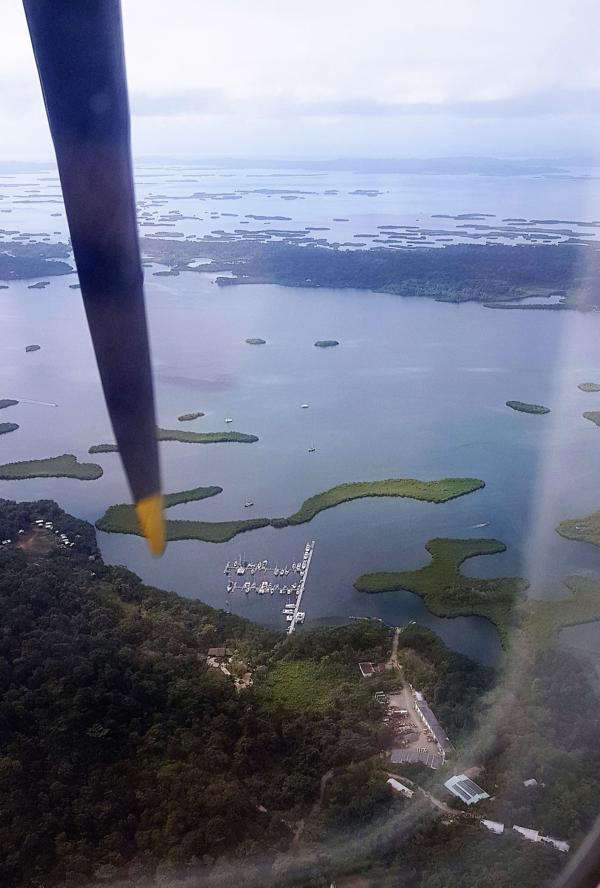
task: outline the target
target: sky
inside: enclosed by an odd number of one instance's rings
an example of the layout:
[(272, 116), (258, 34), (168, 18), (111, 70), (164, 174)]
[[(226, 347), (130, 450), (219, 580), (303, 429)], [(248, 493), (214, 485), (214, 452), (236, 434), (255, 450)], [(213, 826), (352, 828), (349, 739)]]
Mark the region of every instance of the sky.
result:
[[(122, 0), (132, 119), (133, 152), (137, 157), (269, 156), (293, 158), (482, 156), (559, 158), (596, 155), (600, 140), (600, 4), (595, 0), (504, 0), (500, 3), (455, 0), (265, 0)], [(0, 160), (48, 160), (52, 152), (21, 0), (0, 0)]]

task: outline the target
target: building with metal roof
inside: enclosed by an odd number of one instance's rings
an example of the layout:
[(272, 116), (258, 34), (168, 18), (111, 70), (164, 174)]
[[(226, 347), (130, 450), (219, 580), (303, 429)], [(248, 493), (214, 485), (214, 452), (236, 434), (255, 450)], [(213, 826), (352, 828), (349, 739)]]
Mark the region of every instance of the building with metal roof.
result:
[(443, 764), (444, 760), (442, 755), (434, 753), (415, 750), (409, 750), (398, 748), (391, 751), (391, 761), (394, 763), (422, 763), (434, 770), (440, 768)]
[(452, 777), (443, 784), (455, 796), (468, 805), (474, 804), (485, 799), (490, 798), (489, 794), (463, 773)]
[(439, 747), (443, 751), (451, 747), (450, 741), (428, 704), (423, 700), (421, 701), (415, 700), (415, 708), (426, 728), (430, 731)]

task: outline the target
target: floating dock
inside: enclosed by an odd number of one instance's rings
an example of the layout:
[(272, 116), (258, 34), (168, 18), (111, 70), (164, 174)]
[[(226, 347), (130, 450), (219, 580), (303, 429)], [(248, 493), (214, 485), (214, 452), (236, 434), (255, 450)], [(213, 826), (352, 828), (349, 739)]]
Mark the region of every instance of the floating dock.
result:
[[(306, 543), (301, 560), (289, 566), (285, 564), (282, 568), (269, 566), (268, 560), (250, 562), (241, 557), (233, 562), (226, 562), (224, 573), (229, 578), (227, 584), (227, 593), (243, 592), (247, 595), (253, 592), (260, 595), (267, 594), (286, 595), (286, 603), (282, 611), (288, 624), (286, 628), (287, 634), (292, 634), (297, 624), (304, 622), (305, 614), (300, 608), (314, 548), (315, 541)], [(251, 579), (243, 581), (237, 579), (250, 574)], [(274, 581), (278, 577), (282, 577), (281, 583)], [(270, 577), (263, 580), (260, 575)]]

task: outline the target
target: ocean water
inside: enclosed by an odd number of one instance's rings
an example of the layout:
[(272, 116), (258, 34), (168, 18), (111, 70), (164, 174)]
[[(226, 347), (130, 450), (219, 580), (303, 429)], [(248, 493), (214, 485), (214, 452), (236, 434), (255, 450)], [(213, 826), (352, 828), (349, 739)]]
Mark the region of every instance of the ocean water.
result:
[[(283, 564), (298, 560), (307, 539), (317, 542), (303, 602), (307, 625), (333, 624), (351, 616), (374, 616), (395, 624), (416, 620), (434, 629), (450, 646), (485, 662), (495, 662), (500, 650), (494, 626), (479, 618), (438, 619), (409, 591), (370, 596), (357, 593), (352, 582), (365, 570), (412, 569), (426, 563), (425, 542), (435, 536), (500, 538), (508, 548), (503, 554), (473, 559), (462, 567), (471, 576), (526, 576), (534, 597), (561, 597), (565, 575), (600, 570), (600, 549), (559, 538), (554, 529), (563, 518), (585, 515), (600, 507), (600, 429), (581, 417), (584, 410), (600, 409), (600, 395), (581, 393), (577, 383), (600, 380), (600, 316), (562, 312), (492, 311), (474, 303), (458, 306), (354, 290), (284, 288), (272, 285), (219, 288), (209, 273), (183, 273), (177, 278), (154, 277), (155, 266), (145, 269), (159, 424), (174, 429), (179, 414), (202, 409), (205, 417), (179, 427), (201, 431), (232, 429), (258, 435), (257, 444), (194, 445), (164, 442), (160, 446), (166, 492), (212, 483), (224, 487), (221, 496), (172, 508), (168, 516), (218, 520), (289, 515), (308, 497), (341, 482), (396, 477), (427, 479), (467, 475), (485, 480), (485, 489), (445, 504), (420, 503), (405, 499), (368, 499), (347, 503), (318, 515), (309, 525), (252, 531), (220, 545), (192, 541), (170, 544), (162, 559), (151, 560), (140, 538), (98, 533), (105, 560), (125, 564), (147, 581), (283, 629), (282, 596), (225, 595), (224, 563), (237, 557)], [(28, 282), (15, 282), (0, 292), (0, 396), (23, 399), (19, 406), (2, 411), (1, 420), (19, 422), (19, 431), (0, 437), (0, 463), (67, 453), (102, 464), (104, 477), (93, 482), (59, 479), (0, 482), (0, 496), (18, 499), (54, 498), (71, 513), (94, 522), (110, 504), (129, 500), (117, 453), (88, 457), (88, 446), (112, 439), (78, 291), (68, 289), (76, 277), (52, 278), (45, 290), (28, 290)], [(484, 177), (404, 177), (386, 182), (345, 175), (293, 178), (253, 179), (254, 187), (320, 190), (294, 202), (252, 193), (236, 200), (186, 201), (190, 213), (267, 213), (293, 216), (293, 225), (317, 226), (335, 216), (353, 218), (352, 229), (411, 218), (429, 226), (431, 213), (496, 212), (500, 216), (594, 219), (594, 183), (531, 178), (498, 182)], [(65, 238), (60, 204), (19, 204), (28, 189), (50, 200), (56, 185), (38, 174), (0, 179), (1, 207), (13, 210), (0, 219), (6, 228)], [(163, 170), (140, 177), (140, 195), (246, 189), (251, 173), (219, 173), (201, 183), (169, 181), (195, 174)], [(509, 398), (545, 404), (553, 411), (544, 417), (515, 413), (504, 405)], [(202, 234), (198, 220), (178, 220), (174, 230)], [(238, 225), (232, 216), (204, 222), (215, 228)], [(366, 186), (383, 192), (374, 198), (349, 193)], [(339, 348), (317, 349), (314, 341), (337, 338)], [(255, 335), (268, 341), (263, 347), (248, 346), (244, 340)], [(170, 198), (160, 211), (185, 208)], [(25, 354), (28, 343), (40, 343), (41, 351)], [(324, 197), (323, 190), (335, 187), (340, 193)]]

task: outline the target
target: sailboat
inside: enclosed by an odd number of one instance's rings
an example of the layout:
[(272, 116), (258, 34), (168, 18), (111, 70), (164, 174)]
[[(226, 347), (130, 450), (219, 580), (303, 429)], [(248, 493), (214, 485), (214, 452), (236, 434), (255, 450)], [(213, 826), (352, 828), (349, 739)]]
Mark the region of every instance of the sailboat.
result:
[(315, 452), (316, 448), (315, 449), (314, 441), (308, 449), (308, 452), (311, 453)]
[(249, 499), (247, 499), (244, 504), (244, 507), (247, 508), (252, 507), (254, 504), (254, 502)]

